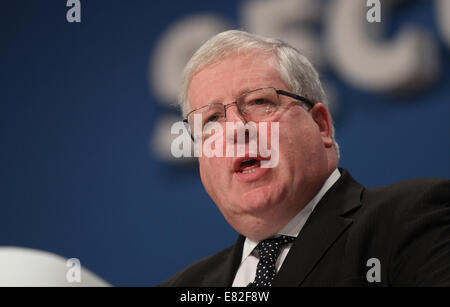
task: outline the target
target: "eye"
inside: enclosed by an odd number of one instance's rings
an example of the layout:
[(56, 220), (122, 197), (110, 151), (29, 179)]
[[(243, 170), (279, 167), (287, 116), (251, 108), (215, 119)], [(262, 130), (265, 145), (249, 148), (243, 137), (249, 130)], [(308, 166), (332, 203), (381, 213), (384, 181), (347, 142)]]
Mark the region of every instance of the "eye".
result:
[(215, 122), (219, 120), (219, 115), (212, 115), (210, 116), (206, 119), (205, 123)]
[(213, 114), (215, 115), (208, 116), (205, 121), (204, 124), (206, 124), (212, 122), (217, 122), (219, 120), (221, 116), (217, 114)]
[(250, 105), (260, 106), (265, 105), (271, 104), (273, 103), (269, 100), (264, 98), (258, 98), (260, 99), (255, 99), (250, 102)]
[(256, 98), (258, 99), (253, 99), (248, 102), (245, 106), (246, 108), (251, 109), (255, 108), (259, 110), (263, 110), (264, 109), (266, 111), (270, 109), (270, 110), (276, 107), (276, 102), (275, 104), (272, 100), (265, 98)]

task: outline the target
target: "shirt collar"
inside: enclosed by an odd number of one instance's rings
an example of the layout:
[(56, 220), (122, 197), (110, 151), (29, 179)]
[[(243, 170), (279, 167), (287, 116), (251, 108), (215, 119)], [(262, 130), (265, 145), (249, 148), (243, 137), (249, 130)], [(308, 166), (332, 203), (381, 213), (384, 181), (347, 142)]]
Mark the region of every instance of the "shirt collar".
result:
[[(282, 235), (297, 237), (312, 212), (316, 206), (325, 194), (334, 184), (340, 177), (341, 175), (338, 169), (336, 168), (327, 179), (320, 190), (300, 212), (293, 218), (279, 231), (275, 237)], [(241, 262), (243, 262), (252, 252), (259, 242), (246, 238), (243, 248), (242, 258)]]

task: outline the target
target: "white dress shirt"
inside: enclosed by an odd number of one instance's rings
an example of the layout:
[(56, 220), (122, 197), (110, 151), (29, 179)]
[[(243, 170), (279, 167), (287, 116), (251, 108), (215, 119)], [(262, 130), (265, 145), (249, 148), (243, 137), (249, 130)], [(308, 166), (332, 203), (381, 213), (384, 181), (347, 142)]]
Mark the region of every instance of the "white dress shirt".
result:
[[(334, 183), (338, 180), (341, 175), (337, 167), (327, 179), (320, 190), (316, 195), (284, 228), (279, 231), (275, 237), (282, 235), (297, 237), (312, 212), (317, 204), (328, 190), (332, 187)], [(254, 281), (256, 274), (256, 270), (259, 259), (255, 248), (259, 242), (246, 238), (243, 247), (242, 260), (234, 279), (232, 286), (235, 287), (246, 287), (249, 283)], [(277, 259), (276, 264), (276, 272), (278, 272), (288, 253), (293, 243), (291, 243), (283, 246)]]

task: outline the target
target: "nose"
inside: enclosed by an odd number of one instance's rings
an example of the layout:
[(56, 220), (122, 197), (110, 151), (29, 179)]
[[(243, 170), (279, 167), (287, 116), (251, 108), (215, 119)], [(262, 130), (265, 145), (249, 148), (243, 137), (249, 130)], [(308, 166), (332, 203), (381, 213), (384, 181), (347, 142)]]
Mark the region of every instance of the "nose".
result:
[(233, 122), (240, 121), (245, 124), (247, 122), (246, 121), (243, 115), (240, 111), (236, 103), (231, 103), (225, 107), (226, 121), (229, 122)]
[[(246, 144), (249, 143), (249, 132), (244, 126), (247, 122), (245, 118), (241, 112), (236, 104), (231, 104), (226, 107), (226, 122), (236, 123), (230, 127), (234, 130), (230, 131), (226, 131), (226, 139), (229, 144), (233, 144), (238, 143), (238, 135), (244, 135), (244, 140), (242, 141)], [(243, 124), (236, 124), (240, 121)]]

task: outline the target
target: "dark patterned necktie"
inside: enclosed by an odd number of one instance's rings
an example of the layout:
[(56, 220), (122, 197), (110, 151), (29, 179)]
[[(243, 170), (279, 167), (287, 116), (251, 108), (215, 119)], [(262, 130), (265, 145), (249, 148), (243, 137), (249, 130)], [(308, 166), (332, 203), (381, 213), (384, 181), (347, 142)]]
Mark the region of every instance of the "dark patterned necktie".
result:
[(259, 261), (257, 267), (255, 280), (253, 282), (249, 283), (248, 287), (270, 287), (274, 278), (276, 274), (276, 267), (275, 265), (282, 246), (286, 244), (290, 243), (294, 241), (295, 237), (291, 237), (282, 235), (282, 236), (276, 238), (272, 238), (261, 241), (256, 247), (259, 257)]

